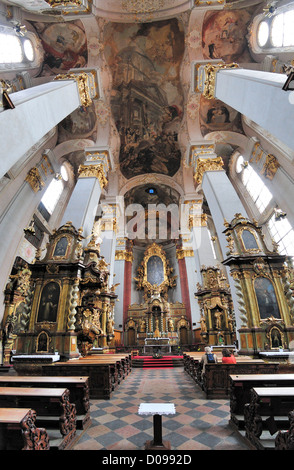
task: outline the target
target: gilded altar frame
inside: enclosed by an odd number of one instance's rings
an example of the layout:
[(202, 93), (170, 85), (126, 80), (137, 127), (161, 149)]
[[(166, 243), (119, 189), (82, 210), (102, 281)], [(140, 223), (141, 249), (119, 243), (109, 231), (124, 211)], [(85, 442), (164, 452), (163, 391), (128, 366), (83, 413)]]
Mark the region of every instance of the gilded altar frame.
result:
[[(154, 243), (148, 247), (144, 254), (144, 257), (140, 267), (138, 270), (138, 278), (134, 278), (138, 283), (138, 288), (143, 288), (144, 290), (151, 291), (157, 289), (160, 291), (165, 288), (169, 285), (169, 276), (170, 270), (167, 259), (166, 260), (166, 255), (164, 251), (160, 246)], [(153, 256), (159, 257), (162, 262), (163, 272), (163, 281), (159, 284), (151, 284), (148, 280), (148, 260)]]

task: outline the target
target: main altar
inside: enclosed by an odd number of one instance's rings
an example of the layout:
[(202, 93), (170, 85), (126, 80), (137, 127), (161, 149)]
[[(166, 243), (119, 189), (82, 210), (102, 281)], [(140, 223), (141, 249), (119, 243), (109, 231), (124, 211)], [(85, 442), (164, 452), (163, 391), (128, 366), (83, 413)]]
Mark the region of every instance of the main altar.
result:
[(172, 352), (172, 347), (176, 347), (182, 344), (187, 344), (191, 342), (191, 326), (186, 317), (186, 313), (185, 304), (178, 302), (172, 303), (168, 301), (168, 291), (176, 286), (176, 277), (173, 273), (173, 269), (169, 265), (164, 249), (159, 245), (153, 242), (145, 251), (143, 260), (138, 269), (138, 275), (134, 278), (137, 284), (137, 289), (144, 291), (144, 302), (140, 304), (133, 304), (129, 306), (127, 319), (124, 326), (125, 336), (125, 344), (131, 346), (142, 347), (143, 353)]

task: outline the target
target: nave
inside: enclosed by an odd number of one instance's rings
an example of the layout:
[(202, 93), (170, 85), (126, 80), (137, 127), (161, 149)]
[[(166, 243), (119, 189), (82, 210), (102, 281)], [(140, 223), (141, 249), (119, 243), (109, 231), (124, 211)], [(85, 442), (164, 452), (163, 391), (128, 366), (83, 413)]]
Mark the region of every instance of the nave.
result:
[(163, 440), (169, 440), (171, 445), (171, 451), (176, 450), (248, 450), (247, 446), (238, 436), (229, 425), (229, 400), (225, 399), (207, 400), (201, 390), (182, 368), (158, 369), (138, 369), (133, 370), (114, 392), (110, 400), (98, 400), (92, 399), (90, 411), (92, 425), (86, 430), (72, 450), (144, 450), (145, 442), (153, 438), (153, 417), (138, 416), (138, 408), (141, 403), (175, 403), (176, 416), (163, 416), (162, 423)]

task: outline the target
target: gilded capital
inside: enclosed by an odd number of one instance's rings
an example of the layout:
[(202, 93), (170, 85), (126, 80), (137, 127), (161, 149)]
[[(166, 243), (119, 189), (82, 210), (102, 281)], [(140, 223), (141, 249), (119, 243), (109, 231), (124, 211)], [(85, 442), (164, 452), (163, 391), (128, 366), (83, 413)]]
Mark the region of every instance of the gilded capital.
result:
[(89, 107), (92, 103), (90, 88), (89, 83), (89, 78), (87, 73), (85, 72), (76, 73), (70, 72), (71, 73), (64, 74), (60, 74), (55, 77), (55, 80), (75, 80), (77, 84), (80, 100), (81, 106), (85, 107)]
[(207, 214), (203, 213), (202, 214), (190, 215), (189, 218), (189, 230), (190, 230), (194, 227), (208, 226), (207, 225)]
[(99, 181), (102, 189), (106, 186), (108, 182), (106, 177), (105, 174), (104, 169), (102, 164), (97, 164), (99, 165), (80, 165), (78, 172), (79, 179), (80, 178), (97, 178)]
[(128, 261), (132, 262), (133, 260), (133, 256), (132, 252), (125, 250), (116, 250), (115, 256), (115, 260), (121, 260)]
[(197, 165), (196, 170), (194, 175), (194, 179), (197, 184), (197, 185), (202, 183), (203, 176), (206, 171), (218, 171), (223, 170), (223, 167), (224, 163), (222, 158), (221, 157), (217, 157), (215, 158), (211, 158), (201, 159), (201, 158), (197, 160)]
[(229, 64), (224, 64), (222, 63), (214, 65), (208, 63), (208, 64), (204, 65), (205, 79), (204, 83), (203, 96), (207, 99), (213, 99), (215, 98), (216, 76), (217, 72), (222, 69), (226, 69), (239, 68), (239, 65), (235, 63)]
[(176, 255), (177, 259), (182, 259), (186, 257), (194, 257), (194, 252), (192, 248), (181, 248), (176, 250)]

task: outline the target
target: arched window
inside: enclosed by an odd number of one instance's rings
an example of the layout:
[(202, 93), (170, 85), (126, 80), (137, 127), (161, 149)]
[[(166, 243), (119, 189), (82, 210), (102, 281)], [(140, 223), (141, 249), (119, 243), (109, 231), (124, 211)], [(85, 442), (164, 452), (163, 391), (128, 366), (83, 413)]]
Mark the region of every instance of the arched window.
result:
[(247, 190), (259, 212), (262, 213), (268, 205), (272, 199), (272, 194), (259, 176), (248, 162), (245, 162), (243, 156), (240, 155), (237, 161), (236, 166), (236, 171), (240, 174), (242, 182)]
[(275, 209), (275, 202), (271, 193), (263, 181), (248, 162), (245, 162), (243, 157), (241, 154), (236, 161), (236, 171), (245, 187), (253, 202), (260, 213), (262, 213), (268, 208), (272, 208), (272, 214), (267, 223), (266, 224), (272, 239), (279, 245), (278, 253), (290, 256), (294, 256), (294, 231), (285, 213), (282, 217), (277, 215), (277, 211)]
[(294, 22), (294, 10), (293, 3), (276, 9), (274, 7), (270, 7), (270, 11), (256, 17), (253, 23), (253, 30), (255, 33), (253, 35), (255, 39), (252, 44), (254, 52), (281, 52), (294, 50), (294, 30), (293, 26)]
[(294, 256), (294, 231), (287, 217), (282, 218), (277, 220), (276, 214), (273, 214), (269, 220), (267, 224), (272, 237), (279, 246), (278, 250), (280, 254), (282, 254), (290, 256)]
[(65, 165), (62, 165), (60, 169), (60, 174), (58, 178), (54, 178), (49, 185), (41, 200), (41, 202), (39, 206), (39, 210), (45, 218), (48, 221), (53, 212), (56, 207), (64, 188), (64, 183), (68, 181), (68, 173)]

